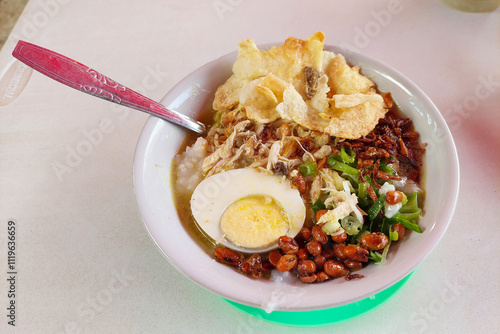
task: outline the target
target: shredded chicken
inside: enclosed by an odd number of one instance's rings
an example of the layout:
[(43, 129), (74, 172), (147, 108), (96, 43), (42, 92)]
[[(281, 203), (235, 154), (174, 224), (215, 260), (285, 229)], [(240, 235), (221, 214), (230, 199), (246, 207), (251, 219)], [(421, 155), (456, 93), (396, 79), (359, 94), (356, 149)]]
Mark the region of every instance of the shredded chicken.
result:
[[(328, 211), (322, 216), (318, 222), (318, 224), (330, 222), (337, 222), (341, 219), (347, 216), (351, 212), (351, 208), (348, 202), (347, 201), (343, 201), (337, 206), (333, 209)], [(353, 194), (354, 198), (355, 199), (356, 199), (356, 195)]]
[(320, 149), (313, 154), (314, 158), (317, 160), (321, 160), (322, 158), (327, 157), (331, 154), (333, 150), (331, 146), (329, 145), (323, 145)]
[(326, 157), (331, 153), (332, 149), (327, 143), (329, 137), (314, 131), (307, 130), (299, 125), (279, 120), (266, 125), (255, 122), (246, 118), (244, 109), (228, 111), (232, 117), (227, 117), (223, 114), (220, 122), (215, 124), (209, 131), (207, 138), (208, 142), (207, 152), (210, 152), (204, 160), (202, 166), (202, 172), (206, 177), (229, 169), (249, 167), (256, 168), (265, 168), (268, 172), (291, 178), (290, 173), (297, 169), (299, 165)]
[(315, 203), (320, 197), (323, 183), (322, 179), (320, 175), (315, 175), (314, 179), (311, 185), (310, 191), (311, 203)]
[(280, 151), (283, 145), (282, 141), (277, 141), (272, 144), (272, 145), (270, 149), (269, 154), (267, 165), (267, 171), (271, 171), (278, 161), (280, 156)]
[(234, 126), (234, 129), (230, 136), (227, 138), (223, 145), (218, 148), (215, 152), (206, 158), (203, 162), (202, 167), (202, 171), (205, 175), (209, 175), (214, 174), (211, 170), (218, 165), (223, 165), (229, 161), (230, 161), (231, 156), (235, 154), (233, 151), (234, 142), (236, 137), (240, 132), (244, 131), (246, 127), (250, 124), (250, 120), (246, 120), (239, 123)]

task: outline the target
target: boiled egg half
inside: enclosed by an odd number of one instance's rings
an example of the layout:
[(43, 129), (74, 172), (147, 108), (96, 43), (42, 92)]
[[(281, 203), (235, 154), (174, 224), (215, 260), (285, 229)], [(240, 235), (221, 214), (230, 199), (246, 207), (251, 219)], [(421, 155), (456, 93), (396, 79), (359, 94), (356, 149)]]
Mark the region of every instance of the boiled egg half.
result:
[(303, 226), (306, 214), (305, 206), (298, 190), (291, 187), (288, 180), (251, 168), (231, 170), (210, 176), (201, 182), (194, 191), (191, 200), (192, 213), (198, 225), (204, 232), (218, 243), (230, 248), (245, 252), (262, 252), (276, 248), (279, 237), (284, 235), (295, 237)]

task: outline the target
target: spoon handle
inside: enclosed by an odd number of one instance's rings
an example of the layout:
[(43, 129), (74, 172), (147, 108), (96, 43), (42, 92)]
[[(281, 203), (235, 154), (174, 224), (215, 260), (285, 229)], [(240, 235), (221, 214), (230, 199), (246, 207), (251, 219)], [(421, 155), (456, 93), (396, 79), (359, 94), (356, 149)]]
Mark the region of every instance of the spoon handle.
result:
[(13, 56), (32, 68), (37, 71), (61, 83), (85, 93), (122, 105), (145, 112), (158, 117), (162, 119), (182, 126), (199, 133), (205, 132), (205, 125), (182, 114), (168, 109), (163, 105), (144, 96), (124, 86), (94, 70), (78, 62), (60, 54), (33, 44), (19, 40), (13, 52)]

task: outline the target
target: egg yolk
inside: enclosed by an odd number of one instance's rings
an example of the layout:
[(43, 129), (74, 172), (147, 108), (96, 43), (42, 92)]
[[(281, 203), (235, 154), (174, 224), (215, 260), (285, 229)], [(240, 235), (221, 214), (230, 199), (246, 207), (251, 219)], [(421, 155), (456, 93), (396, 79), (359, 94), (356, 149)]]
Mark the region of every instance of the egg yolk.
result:
[(279, 237), (285, 235), (289, 229), (289, 225), (287, 217), (284, 211), (274, 198), (264, 195), (251, 195), (238, 200), (229, 205), (221, 216), (220, 223), (220, 227), (223, 233), (228, 240), (238, 247), (251, 248), (263, 248), (277, 242)]

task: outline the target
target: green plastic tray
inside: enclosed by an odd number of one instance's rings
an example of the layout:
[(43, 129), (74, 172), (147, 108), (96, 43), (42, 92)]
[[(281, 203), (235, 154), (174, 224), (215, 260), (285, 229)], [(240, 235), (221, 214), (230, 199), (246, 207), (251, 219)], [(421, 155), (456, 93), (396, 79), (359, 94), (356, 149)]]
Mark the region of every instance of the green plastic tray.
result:
[(373, 310), (382, 305), (392, 298), (409, 280), (415, 271), (414, 271), (392, 286), (372, 296), (349, 304), (327, 309), (307, 311), (275, 311), (268, 313), (261, 309), (244, 305), (224, 299), (228, 303), (243, 312), (247, 314), (262, 320), (277, 324), (298, 327), (315, 327), (332, 325), (351, 320), (359, 317)]

